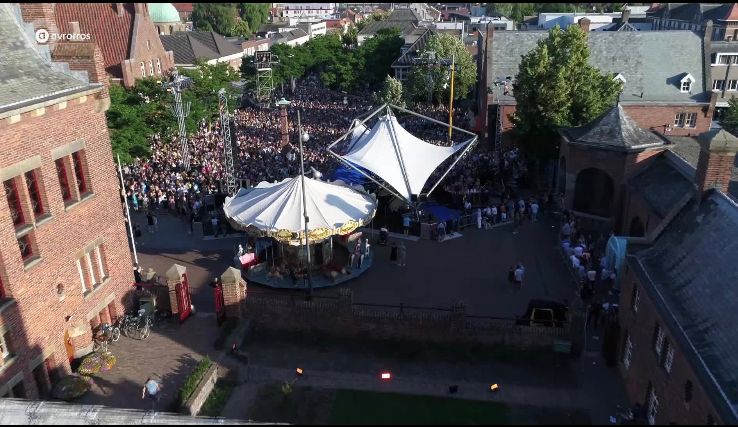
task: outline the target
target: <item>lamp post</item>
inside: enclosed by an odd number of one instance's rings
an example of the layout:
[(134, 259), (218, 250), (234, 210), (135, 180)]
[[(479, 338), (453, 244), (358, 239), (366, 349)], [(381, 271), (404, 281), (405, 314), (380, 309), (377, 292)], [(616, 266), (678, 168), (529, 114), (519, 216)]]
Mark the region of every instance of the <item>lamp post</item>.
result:
[(311, 273), (311, 258), (308, 234), (309, 229), (308, 225), (309, 221), (309, 217), (307, 212), (305, 178), (304, 167), (303, 142), (309, 142), (309, 135), (302, 132), (300, 112), (298, 108), (298, 134), (300, 158), (301, 184), (302, 186), (302, 196), (303, 212), (305, 224), (304, 232), (305, 236), (305, 246), (307, 261), (307, 269), (308, 291), (307, 300), (312, 300), (313, 292)]

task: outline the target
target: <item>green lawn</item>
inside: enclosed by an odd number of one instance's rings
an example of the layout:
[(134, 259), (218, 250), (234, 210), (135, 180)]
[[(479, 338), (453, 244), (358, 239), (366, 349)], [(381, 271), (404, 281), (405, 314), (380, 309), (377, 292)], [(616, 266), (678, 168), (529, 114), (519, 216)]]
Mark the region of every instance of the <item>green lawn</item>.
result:
[(464, 400), (453, 398), (348, 390), (329, 390), (295, 386), (293, 394), (286, 396), (280, 391), (280, 384), (271, 384), (261, 388), (250, 412), (253, 420), (265, 422), (282, 422), (301, 424), (407, 425), (412, 424), (449, 425), (465, 425), (556, 424), (560, 425), (583, 424), (591, 424), (590, 418), (583, 412), (576, 410), (558, 410), (535, 407), (515, 406), (493, 402)]
[(337, 390), (336, 396), (329, 424), (380, 424), (384, 425), (401, 424), (465, 425), (506, 424), (509, 417), (509, 409), (506, 405), (498, 403), (425, 396), (370, 392), (347, 390)]

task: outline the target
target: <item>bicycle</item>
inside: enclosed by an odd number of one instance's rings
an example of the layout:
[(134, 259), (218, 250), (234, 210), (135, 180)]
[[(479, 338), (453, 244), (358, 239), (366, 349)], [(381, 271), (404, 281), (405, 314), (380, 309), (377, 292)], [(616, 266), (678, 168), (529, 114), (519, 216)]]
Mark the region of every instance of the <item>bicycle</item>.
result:
[(96, 330), (93, 336), (93, 351), (97, 352), (101, 351), (106, 353), (108, 350), (108, 345), (112, 342), (117, 341), (120, 337), (120, 330), (116, 327), (107, 323), (102, 323)]
[(151, 328), (153, 324), (152, 320), (150, 316), (146, 314), (145, 310), (140, 309), (137, 316), (125, 316), (129, 318), (126, 322), (126, 336), (131, 337), (132, 332), (136, 332), (140, 339), (145, 339), (150, 336)]

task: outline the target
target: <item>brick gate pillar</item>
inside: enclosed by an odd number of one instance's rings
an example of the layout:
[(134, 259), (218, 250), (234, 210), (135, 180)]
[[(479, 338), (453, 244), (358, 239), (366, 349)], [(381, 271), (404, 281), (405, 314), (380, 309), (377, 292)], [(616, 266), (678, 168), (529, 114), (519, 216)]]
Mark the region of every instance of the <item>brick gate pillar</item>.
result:
[(179, 308), (176, 291), (176, 286), (183, 282), (183, 277), (186, 273), (186, 268), (178, 264), (173, 264), (171, 268), (166, 272), (166, 280), (169, 292), (170, 305), (172, 314), (179, 314)]
[(247, 293), (247, 283), (241, 276), (241, 271), (233, 267), (229, 267), (220, 277), (223, 287), (224, 304), (227, 317), (239, 319), (242, 317), (242, 304), (245, 300)]

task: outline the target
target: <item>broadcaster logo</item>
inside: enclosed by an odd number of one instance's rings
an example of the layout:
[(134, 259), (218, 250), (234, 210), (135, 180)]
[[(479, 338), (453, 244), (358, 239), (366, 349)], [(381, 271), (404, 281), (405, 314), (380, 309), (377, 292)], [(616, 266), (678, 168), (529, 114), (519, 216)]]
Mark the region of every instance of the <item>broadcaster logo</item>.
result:
[(45, 44), (49, 42), (49, 41), (53, 42), (66, 40), (69, 41), (85, 41), (91, 39), (90, 34), (64, 33), (49, 33), (49, 31), (43, 28), (36, 30), (35, 36), (36, 40), (39, 44)]

